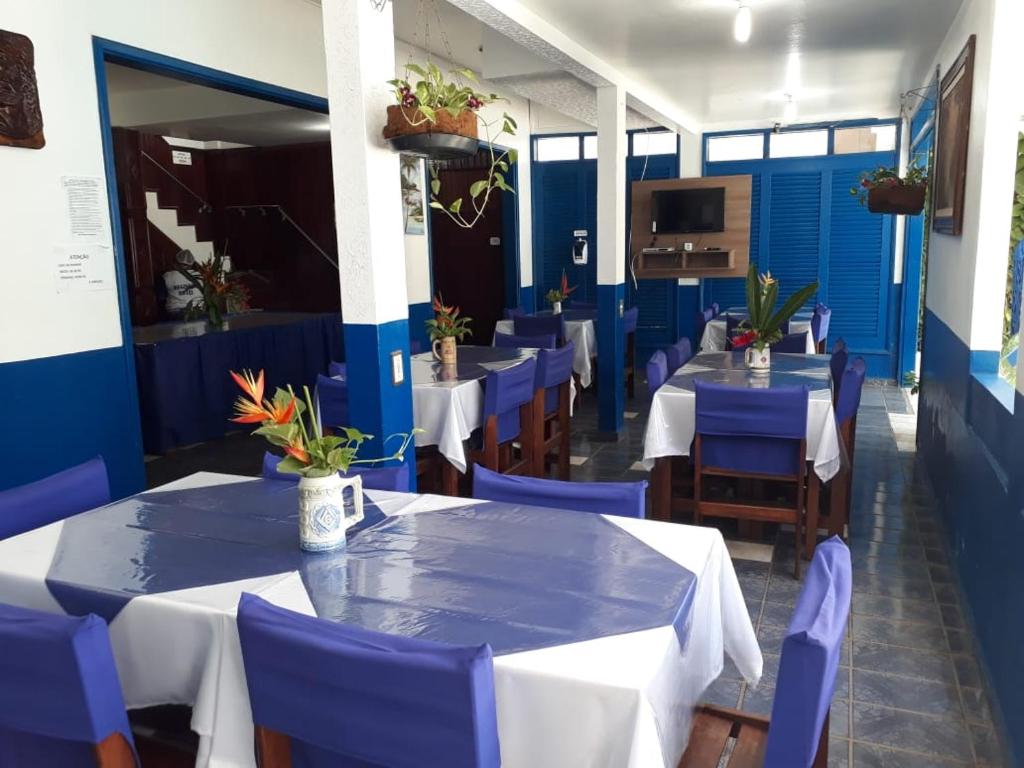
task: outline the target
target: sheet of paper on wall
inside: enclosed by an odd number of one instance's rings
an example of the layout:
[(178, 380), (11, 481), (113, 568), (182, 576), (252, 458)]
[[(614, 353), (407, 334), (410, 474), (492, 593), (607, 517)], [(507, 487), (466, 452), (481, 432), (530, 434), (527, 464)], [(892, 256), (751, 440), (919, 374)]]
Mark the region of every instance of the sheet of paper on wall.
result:
[(107, 246), (96, 244), (84, 244), (82, 245), (60, 245), (54, 247), (55, 269), (54, 274), (57, 294), (67, 293), (115, 290), (112, 250)]
[(81, 243), (102, 241), (106, 239), (106, 201), (103, 181), (100, 177), (84, 176), (63, 176), (61, 181), (65, 199), (68, 224), (68, 235), (72, 241)]

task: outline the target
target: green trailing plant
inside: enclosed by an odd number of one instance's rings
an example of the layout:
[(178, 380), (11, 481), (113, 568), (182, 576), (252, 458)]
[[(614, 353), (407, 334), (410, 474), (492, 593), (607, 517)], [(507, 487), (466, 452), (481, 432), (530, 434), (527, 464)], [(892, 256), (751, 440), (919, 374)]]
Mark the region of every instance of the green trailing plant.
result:
[(1004, 315), (1001, 357), (1001, 376), (1014, 384), (1016, 380), (1016, 368), (1009, 363), (1007, 358), (1019, 344), (1019, 334), (1012, 333), (1013, 323), (1014, 252), (1024, 238), (1024, 133), (1019, 133), (1015, 165), (1015, 184), (1011, 217), (1009, 250), (1004, 303)]
[(856, 186), (850, 188), (850, 194), (858, 198), (862, 206), (867, 206), (869, 191), (876, 187), (911, 186), (926, 186), (928, 179), (927, 169), (919, 166), (915, 163), (908, 167), (905, 176), (901, 177), (897, 168), (881, 166), (871, 171), (863, 173), (860, 183)]
[(769, 273), (759, 274), (755, 263), (750, 263), (746, 280), (746, 295), (748, 315), (738, 326), (740, 333), (733, 340), (734, 348), (752, 346), (760, 351), (783, 338), (781, 327), (809, 300), (815, 295), (818, 289), (818, 282), (807, 285), (795, 292), (787, 299), (779, 310), (775, 310), (779, 289), (779, 282)]
[[(515, 149), (496, 150), (494, 145), (502, 136), (513, 137), (518, 127), (516, 121), (505, 111), (499, 120), (486, 121), (478, 111), (484, 106), (505, 100), (496, 94), (479, 92), (465, 82), (476, 83), (478, 78), (471, 69), (459, 68), (450, 71), (451, 80), (431, 61), (424, 67), (412, 63), (406, 64), (406, 77), (387, 81), (393, 86), (396, 103), (402, 107), (402, 113), (412, 125), (435, 124), (441, 111), (454, 118), (468, 110), (475, 115), (484, 132), (489, 160), (489, 166), (484, 177), (470, 185), (468, 205), (462, 196), (446, 202), (441, 197), (442, 188), (437, 162), (430, 162), (430, 207), (442, 212), (461, 228), (471, 229), (483, 216), (491, 195), (497, 190), (514, 193), (514, 189), (506, 182), (506, 175), (519, 156)], [(410, 80), (411, 75), (418, 77), (415, 81)], [(492, 131), (500, 123), (500, 130)]]

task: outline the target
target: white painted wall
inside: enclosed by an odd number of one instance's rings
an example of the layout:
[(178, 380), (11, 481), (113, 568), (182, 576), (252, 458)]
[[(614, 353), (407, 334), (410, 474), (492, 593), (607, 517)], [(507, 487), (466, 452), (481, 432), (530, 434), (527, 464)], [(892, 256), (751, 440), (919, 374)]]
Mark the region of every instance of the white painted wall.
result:
[(63, 175), (104, 176), (92, 48), (94, 35), (313, 94), (325, 95), (325, 73), (319, 8), (297, 0), (147, 0), (144, 9), (134, 0), (91, 0), (87, 2), (0, 0), (0, 16), (3, 28), (28, 35), (33, 40), (47, 145), (40, 151), (0, 148), (0, 209), (4, 223), (0, 228), (0, 284), (10, 287), (0, 305), (0, 363), (119, 346), (121, 339), (116, 291), (57, 295), (54, 288), (52, 248), (64, 240), (65, 216), (60, 180)]
[(944, 76), (959, 54), (971, 33), (977, 35), (973, 98), (968, 153), (963, 234), (959, 237), (931, 233), (926, 306), (974, 350), (996, 350), (1000, 349), (1016, 140), (1016, 130), (1020, 115), (1017, 41), (1022, 11), (1020, 0), (966, 0), (934, 60)]
[[(518, 188), (514, 200), (518, 207), (519, 219), (520, 286), (531, 286), (533, 282), (531, 160), (530, 143), (531, 103), (485, 80), (481, 80), (478, 87), (481, 92), (496, 93), (506, 99), (484, 107), (481, 111), (482, 120), (496, 123), (492, 131), (499, 131), (502, 113), (506, 112), (517, 122), (518, 128), (516, 135), (510, 139), (506, 134), (498, 142), (519, 151)], [(408, 302), (412, 304), (430, 301), (430, 267), (428, 235), (405, 235), (406, 271)], [(408, 62), (424, 64), (428, 52), (396, 39), (396, 68), (398, 76), (404, 76), (404, 66)], [(459, 66), (433, 55), (432, 59), (443, 71)]]

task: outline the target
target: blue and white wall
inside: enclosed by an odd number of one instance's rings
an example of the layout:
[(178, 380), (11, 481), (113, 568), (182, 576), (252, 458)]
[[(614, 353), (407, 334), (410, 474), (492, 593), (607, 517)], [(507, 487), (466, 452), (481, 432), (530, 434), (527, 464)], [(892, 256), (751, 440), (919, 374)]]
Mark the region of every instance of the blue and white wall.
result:
[(1019, 370), (1016, 392), (996, 374), (1001, 335), (1017, 130), (1023, 104), (1019, 82), (1019, 31), (1024, 23), (1024, 9), (1018, 0), (967, 0), (936, 56), (936, 64), (945, 74), (973, 33), (977, 36), (963, 235), (957, 238), (932, 232), (929, 252), (918, 430), (919, 449), (939, 497), (948, 529), (949, 543), (989, 677), (997, 696), (996, 715), (1003, 718), (1017, 765), (1024, 757), (1024, 616), (1020, 600), (1024, 589), (1024, 514), (1024, 374)]

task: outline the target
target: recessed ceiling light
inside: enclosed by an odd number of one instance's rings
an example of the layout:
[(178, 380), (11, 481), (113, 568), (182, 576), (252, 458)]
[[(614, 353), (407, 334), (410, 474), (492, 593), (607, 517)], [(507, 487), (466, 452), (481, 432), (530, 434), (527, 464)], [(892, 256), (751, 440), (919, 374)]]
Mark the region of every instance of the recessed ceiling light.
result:
[(752, 12), (746, 0), (739, 0), (739, 6), (735, 17), (733, 30), (735, 40), (740, 43), (745, 43), (749, 41), (752, 31)]

